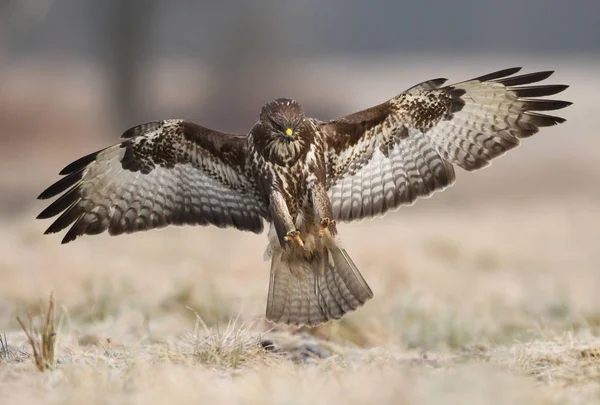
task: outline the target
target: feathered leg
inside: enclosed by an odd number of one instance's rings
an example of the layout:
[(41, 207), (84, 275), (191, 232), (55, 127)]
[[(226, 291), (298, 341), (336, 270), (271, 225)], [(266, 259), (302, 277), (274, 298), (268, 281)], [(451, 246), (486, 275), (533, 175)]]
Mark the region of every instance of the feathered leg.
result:
[(290, 214), (284, 199), (280, 192), (274, 190), (270, 198), (270, 208), (272, 220), (276, 230), (279, 241), (282, 247), (286, 246), (288, 242), (295, 241), (300, 247), (304, 247), (304, 244), (300, 236), (300, 232), (296, 228), (292, 217)]

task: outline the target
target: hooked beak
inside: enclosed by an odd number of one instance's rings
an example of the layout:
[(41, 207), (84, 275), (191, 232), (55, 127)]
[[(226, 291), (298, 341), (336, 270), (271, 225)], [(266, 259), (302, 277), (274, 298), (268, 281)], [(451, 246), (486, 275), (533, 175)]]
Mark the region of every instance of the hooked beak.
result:
[(292, 129), (288, 127), (283, 134), (284, 139), (285, 139), (289, 142), (293, 140), (293, 129)]

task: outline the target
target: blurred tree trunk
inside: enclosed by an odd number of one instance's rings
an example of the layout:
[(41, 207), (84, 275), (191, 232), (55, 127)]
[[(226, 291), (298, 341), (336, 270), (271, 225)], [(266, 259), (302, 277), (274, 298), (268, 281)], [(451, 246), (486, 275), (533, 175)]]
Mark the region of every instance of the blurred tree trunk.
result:
[(105, 34), (108, 57), (106, 58), (110, 84), (111, 115), (115, 123), (119, 128), (124, 130), (147, 119), (140, 109), (143, 104), (139, 101), (140, 75), (140, 67), (147, 62), (151, 47), (151, 35), (154, 31), (152, 28), (157, 6), (157, 0), (112, 0), (107, 2), (108, 8), (105, 21)]
[(203, 108), (202, 115), (207, 121), (215, 122), (229, 130), (245, 133), (257, 118), (260, 104), (269, 100), (262, 98), (268, 90), (270, 82), (276, 78), (287, 61), (287, 45), (292, 32), (279, 29), (283, 19), (279, 0), (265, 0), (257, 2), (241, 1), (233, 9), (222, 3), (221, 7), (227, 7), (228, 20), (227, 24), (223, 24), (218, 33), (219, 40), (208, 57), (216, 75), (209, 103)]

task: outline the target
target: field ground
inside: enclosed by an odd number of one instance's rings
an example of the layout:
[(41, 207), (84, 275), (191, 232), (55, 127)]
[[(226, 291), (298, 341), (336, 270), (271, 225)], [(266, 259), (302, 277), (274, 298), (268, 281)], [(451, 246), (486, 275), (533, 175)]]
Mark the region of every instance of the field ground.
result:
[[(0, 247), (0, 331), (9, 347), (0, 346), (0, 403), (5, 404), (185, 404), (210, 403), (303, 404), (307, 403), (552, 404), (600, 404), (600, 248), (600, 199), (597, 130), (600, 120), (591, 88), (599, 89), (597, 62), (582, 69), (565, 64), (564, 74), (556, 80), (574, 85), (564, 97), (576, 103), (563, 113), (570, 121), (524, 142), (523, 147), (478, 173), (459, 172), (456, 186), (382, 219), (340, 226), (340, 238), (376, 294), (374, 299), (341, 321), (310, 330), (275, 327), (264, 322), (269, 264), (262, 261), (266, 236), (207, 228), (174, 228), (114, 238), (103, 235), (83, 238), (61, 247), (60, 236), (42, 236), (49, 222), (32, 219), (46, 204), (33, 199), (65, 163), (108, 141), (95, 133), (85, 145), (81, 133), (70, 137), (51, 125), (48, 140), (62, 139), (63, 143), (25, 142), (0, 150)], [(29, 357), (31, 351), (15, 318), (46, 305), (50, 291), (55, 295), (60, 322), (57, 367), (53, 372), (38, 373)], [(402, 77), (422, 77), (417, 70), (402, 72)], [(475, 71), (472, 67), (451, 67), (450, 72)]]
[[(327, 403), (341, 398), (351, 402), (411, 403), (429, 399), (432, 403), (473, 400), (486, 403), (583, 403), (600, 402), (600, 307), (597, 296), (599, 282), (597, 240), (591, 232), (600, 227), (600, 208), (578, 201), (554, 203), (472, 209), (451, 212), (419, 209), (401, 211), (387, 219), (341, 227), (347, 247), (373, 288), (376, 298), (343, 320), (310, 332), (270, 327), (263, 320), (269, 265), (261, 260), (265, 240), (260, 236), (218, 230), (183, 228), (117, 238), (100, 236), (57, 248), (58, 237), (42, 237), (37, 222), (23, 228), (4, 224), (0, 230), (6, 251), (2, 258), (0, 321), (10, 349), (0, 360), (0, 395), (11, 403), (81, 403), (95, 397), (96, 403), (190, 403), (199, 401), (227, 403)], [(30, 351), (13, 317), (44, 304), (51, 289), (56, 296), (59, 316), (63, 317), (59, 335), (58, 370), (44, 375), (37, 372), (25, 352)], [(265, 343), (272, 342), (275, 350), (263, 350)]]

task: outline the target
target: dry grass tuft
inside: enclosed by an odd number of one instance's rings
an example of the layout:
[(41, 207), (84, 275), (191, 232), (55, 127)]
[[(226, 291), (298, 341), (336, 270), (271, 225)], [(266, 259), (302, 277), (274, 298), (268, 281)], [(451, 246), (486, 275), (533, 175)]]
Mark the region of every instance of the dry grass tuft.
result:
[[(55, 315), (55, 304), (53, 294), (50, 294), (48, 309), (46, 317), (42, 319), (42, 329), (41, 334), (38, 328), (34, 325), (32, 313), (28, 311), (28, 323), (27, 328), (18, 315), (17, 320), (23, 330), (32, 349), (32, 358), (37, 369), (41, 372), (48, 370), (54, 370), (56, 363), (56, 351), (58, 340), (58, 336), (56, 332)], [(43, 313), (41, 309), (39, 316), (43, 317)]]
[(235, 370), (264, 361), (269, 357), (276, 358), (265, 350), (261, 344), (261, 335), (252, 332), (252, 325), (238, 325), (237, 319), (231, 319), (225, 328), (216, 327), (216, 331), (209, 328), (200, 316), (196, 313), (196, 321), (193, 333), (186, 333), (175, 346), (175, 350), (169, 351), (169, 358), (175, 362), (187, 362), (191, 359), (195, 363), (214, 368)]
[(0, 361), (8, 361), (11, 357), (11, 351), (9, 346), (8, 345), (6, 334), (5, 333), (2, 335), (0, 335)]
[(600, 339), (586, 334), (578, 335), (566, 333), (551, 339), (538, 340), (513, 347), (514, 360), (513, 367), (526, 374), (530, 375), (543, 382), (557, 384), (562, 387), (575, 386), (581, 386), (591, 383), (596, 383), (600, 378)]

